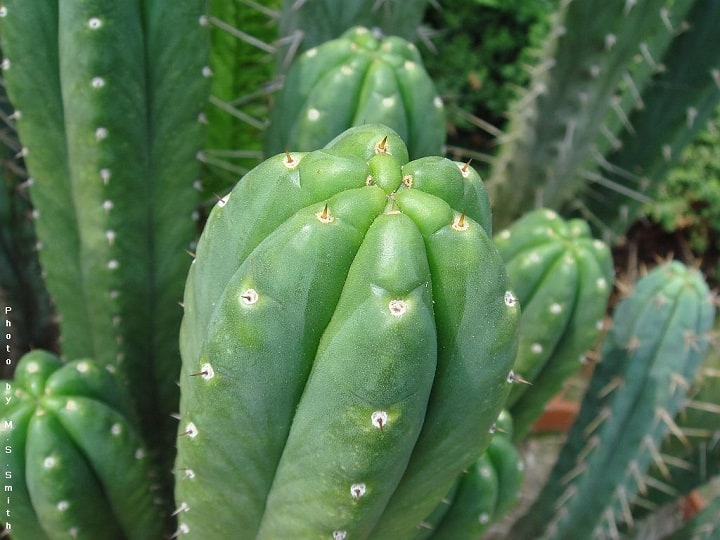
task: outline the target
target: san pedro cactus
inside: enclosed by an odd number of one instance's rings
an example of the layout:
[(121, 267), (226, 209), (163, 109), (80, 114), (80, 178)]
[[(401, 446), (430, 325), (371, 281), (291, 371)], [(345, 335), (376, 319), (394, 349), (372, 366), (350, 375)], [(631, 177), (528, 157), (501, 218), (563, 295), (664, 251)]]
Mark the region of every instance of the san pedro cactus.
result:
[(700, 273), (675, 260), (658, 266), (637, 282), (634, 291), (619, 304), (613, 318), (613, 325), (603, 344), (600, 363), (596, 367), (577, 419), (570, 432), (549, 479), (532, 508), (515, 526), (510, 534), (512, 538), (574, 539), (592, 533), (591, 538), (614, 538), (621, 523), (633, 524), (629, 506), (636, 494), (644, 489), (643, 476), (652, 463), (661, 463), (660, 444), (674, 426), (673, 419), (683, 404), (689, 384), (707, 348), (715, 311), (712, 297)]
[(79, 360), (63, 364), (56, 355), (36, 349), (25, 355), (18, 364), (13, 381), (4, 381), (4, 407), (0, 421), (5, 437), (7, 468), (12, 477), (5, 481), (12, 486), (12, 505), (8, 507), (12, 538), (19, 540), (38, 540), (68, 538), (92, 540), (126, 538), (156, 540), (162, 536), (165, 521), (160, 508), (153, 499), (154, 482), (148, 453), (135, 426), (137, 422), (125, 389), (114, 375), (91, 360)]
[[(398, 36), (413, 42), (419, 35), (420, 23), (429, 0), (386, 0), (379, 2), (375, 0), (348, 0), (341, 2), (334, 0), (283, 0), (279, 20), (280, 35), (288, 42), (286, 48), (290, 53), (293, 49), (301, 52), (338, 37), (351, 27), (360, 25), (370, 28), (376, 28), (384, 33)], [(286, 53), (282, 58), (288, 58)]]
[(452, 493), (440, 504), (445, 504), (447, 508), (439, 524), (432, 527), (432, 533), (429, 537), (435, 540), (446, 540), (479, 539), (490, 525), (504, 516), (515, 504), (518, 500), (524, 477), (524, 462), (519, 450), (512, 444), (513, 430), (513, 419), (507, 410), (503, 410), (493, 428), (494, 436), (485, 453), (463, 473)]
[(489, 238), (489, 206), (483, 185), (471, 167), (435, 156), (409, 162), (407, 149), (398, 134), (381, 124), (350, 128), (319, 151), (276, 154), (251, 171), (214, 207), (198, 245), (186, 287), (181, 342), (183, 361), (176, 483), (179, 536), (191, 538), (227, 538), (228, 530), (242, 538), (395, 538), (411, 536), (451, 488), (459, 474), (476, 460), (490, 442), (490, 429), (510, 389), (520, 305), (508, 289), (502, 260)]
[(444, 108), (431, 80), (424, 68), (419, 52), (413, 44), (399, 37), (378, 37), (365, 27), (354, 27), (340, 37), (309, 50), (295, 60), (273, 105), (265, 142), (266, 155), (272, 155), (288, 149), (299, 151), (312, 151), (325, 145), (333, 138), (352, 126), (380, 122), (394, 129), (406, 142), (411, 159), (433, 155), (442, 155), (445, 138)]
[(577, 219), (566, 221), (550, 209), (540, 209), (529, 213), (509, 227), (495, 235), (494, 241), (505, 262), (511, 284), (523, 308), (521, 316), (519, 350), (513, 371), (533, 385), (516, 385), (509, 396), (508, 405), (514, 420), (514, 432), (516, 440), (524, 438), (550, 398), (560, 390), (563, 384), (580, 366), (587, 352), (595, 343), (601, 330), (613, 281), (613, 266), (609, 246), (592, 238), (587, 222)]
[[(592, 182), (620, 191), (624, 199), (629, 195), (648, 200), (642, 194), (626, 188), (624, 180), (619, 186), (617, 179), (624, 175), (632, 177), (635, 170), (618, 170), (604, 158), (620, 139), (618, 132), (626, 128), (632, 140), (633, 127), (628, 120), (633, 108), (643, 108), (643, 93), (652, 75), (664, 70), (663, 56), (671, 43), (685, 29), (691, 35), (694, 30), (685, 28), (684, 18), (694, 0), (647, 0), (640, 2), (623, 0), (579, 1), (565, 0), (555, 15), (552, 30), (533, 74), (529, 89), (515, 104), (510, 115), (510, 125), (488, 183), (493, 203), (503, 210), (496, 215), (498, 227), (505, 227), (534, 204), (558, 210), (569, 204)], [(661, 106), (646, 110), (646, 136), (636, 138), (639, 145), (652, 144), (653, 151), (646, 161), (632, 161), (633, 150), (622, 165), (640, 167), (645, 175), (657, 164), (662, 152), (664, 130), (656, 127), (668, 108)], [(672, 119), (666, 125), (682, 129), (685, 122), (684, 111), (694, 107), (698, 95), (681, 90), (673, 95)], [(701, 34), (693, 35), (696, 56), (712, 50)], [(698, 75), (703, 78), (705, 88), (715, 84), (710, 70), (699, 66)], [(682, 55), (679, 68), (691, 70), (701, 63), (685, 62)], [(708, 14), (705, 20), (712, 29), (712, 14)], [(699, 13), (702, 18), (707, 10), (700, 9)], [(674, 114), (678, 109), (684, 112), (682, 116)], [(608, 210), (618, 211), (616, 204)]]
[(612, 151), (607, 153), (583, 198), (568, 205), (591, 221), (594, 227), (610, 237), (615, 237), (627, 230), (640, 216), (643, 206), (655, 197), (662, 186), (669, 170), (678, 163), (684, 147), (695, 137), (715, 111), (720, 100), (720, 56), (714, 53), (720, 46), (720, 34), (715, 23), (720, 15), (720, 3), (716, 0), (674, 2), (674, 9), (691, 4), (686, 18), (677, 30), (679, 34), (671, 43), (661, 61), (657, 61), (656, 73), (625, 122), (624, 128), (612, 141)]
[[(716, 335), (709, 352), (698, 369), (695, 379), (687, 394), (686, 400), (681, 411), (677, 414), (674, 420), (676, 427), (666, 438), (661, 448), (661, 453), (677, 458), (669, 462), (653, 465), (649, 470), (645, 480), (646, 490), (633, 502), (633, 516), (641, 517), (669, 502), (687, 494), (707, 483), (713, 477), (720, 474), (720, 343), (716, 342), (720, 336)], [(714, 332), (720, 331), (720, 321), (716, 321)]]
[(190, 260), (185, 253), (196, 236), (196, 224), (192, 218), (198, 203), (198, 192), (193, 186), (200, 168), (196, 156), (204, 138), (201, 113), (207, 99), (209, 35), (203, 0), (191, 0), (177, 5), (160, 0), (115, 2), (87, 1), (6, 0), (0, 8), (0, 36), (2, 40), (4, 76), (29, 174), (40, 261), (60, 320), (62, 356), (67, 359), (90, 357), (104, 365), (116, 367), (118, 375), (131, 390), (151, 450), (171, 467), (176, 424), (169, 414), (176, 412), (179, 398), (176, 383), (180, 363), (177, 338), (181, 315), (178, 305)]

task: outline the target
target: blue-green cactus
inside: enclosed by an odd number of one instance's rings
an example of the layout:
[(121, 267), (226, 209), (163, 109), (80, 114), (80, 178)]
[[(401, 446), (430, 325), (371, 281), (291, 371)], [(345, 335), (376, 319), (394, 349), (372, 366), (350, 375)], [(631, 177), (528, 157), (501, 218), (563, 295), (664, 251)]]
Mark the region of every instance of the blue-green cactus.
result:
[(636, 493), (642, 489), (643, 476), (652, 463), (661, 462), (660, 446), (665, 435), (672, 429), (674, 417), (683, 405), (689, 384), (707, 348), (715, 311), (712, 297), (700, 273), (675, 260), (654, 269), (639, 281), (631, 295), (623, 300), (614, 314), (612, 327), (603, 344), (600, 362), (596, 367), (577, 419), (570, 432), (549, 479), (533, 506), (511, 531), (511, 538), (538, 537), (556, 539), (572, 539), (591, 533), (593, 538), (612, 534), (623, 521), (632, 524), (630, 505)]

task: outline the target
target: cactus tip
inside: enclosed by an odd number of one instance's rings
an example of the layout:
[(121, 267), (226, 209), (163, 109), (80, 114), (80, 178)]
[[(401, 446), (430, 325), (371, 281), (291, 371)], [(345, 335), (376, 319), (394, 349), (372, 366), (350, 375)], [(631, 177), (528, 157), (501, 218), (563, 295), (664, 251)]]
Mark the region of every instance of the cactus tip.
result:
[(375, 147), (375, 152), (376, 154), (380, 154), (389, 153), (389, 148), (387, 142), (388, 138), (386, 134), (383, 138)]

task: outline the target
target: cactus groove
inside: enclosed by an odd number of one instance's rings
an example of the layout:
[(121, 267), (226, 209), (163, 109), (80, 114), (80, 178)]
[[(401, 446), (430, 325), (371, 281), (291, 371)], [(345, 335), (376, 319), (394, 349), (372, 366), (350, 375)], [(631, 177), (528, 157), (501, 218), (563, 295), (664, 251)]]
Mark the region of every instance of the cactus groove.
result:
[(211, 212), (187, 281), (181, 339), (183, 362), (176, 491), (180, 537), (222, 539), (230, 531), (242, 531), (249, 538), (387, 538), (412, 534), (452, 487), (460, 472), (476, 460), (490, 441), (489, 430), (509, 390), (509, 374), (515, 350), (519, 305), (507, 287), (504, 266), (486, 231), (488, 201), (478, 177), (463, 164), (439, 158), (409, 162), (407, 149), (397, 134), (385, 126), (371, 124), (347, 130), (319, 151), (279, 153), (252, 170)]
[(17, 366), (14, 382), (5, 381), (5, 408), (0, 423), (6, 431), (6, 444), (14, 450), (6, 456), (13, 475), (12, 536), (17, 539), (72, 538), (90, 540), (99, 538), (116, 539), (133, 538), (150, 540), (162, 537), (165, 520), (161, 509), (153, 499), (155, 488), (149, 455), (135, 427), (136, 420), (126, 391), (111, 373), (91, 360), (77, 360), (64, 365), (56, 355), (36, 349), (25, 355)]

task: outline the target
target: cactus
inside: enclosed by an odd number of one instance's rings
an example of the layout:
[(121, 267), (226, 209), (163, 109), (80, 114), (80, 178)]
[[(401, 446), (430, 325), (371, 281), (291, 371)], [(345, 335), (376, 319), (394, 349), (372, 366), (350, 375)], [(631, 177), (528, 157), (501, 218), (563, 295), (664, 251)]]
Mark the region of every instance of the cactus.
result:
[(463, 473), (454, 492), (442, 503), (447, 507), (439, 524), (434, 527), (431, 538), (435, 540), (455, 540), (480, 538), (490, 525), (504, 516), (517, 503), (524, 476), (524, 462), (520, 453), (511, 441), (513, 437), (513, 419), (507, 410), (503, 410), (500, 415), (493, 430), (495, 434), (486, 452)]
[[(0, 378), (12, 377), (11, 367), (17, 364), (21, 356), (32, 348), (40, 347), (50, 349), (57, 347), (58, 335), (50, 299), (40, 276), (40, 266), (35, 248), (36, 240), (31, 217), (32, 211), (26, 187), (26, 174), (19, 159), (12, 156), (21, 150), (16, 134), (9, 129), (2, 129), (0, 133), (4, 145), (0, 143), (0, 307), (0, 325), (12, 338), (12, 346), (6, 351), (6, 360), (0, 368)], [(6, 114), (7, 103), (0, 89), (0, 115)]]
[[(711, 341), (711, 349), (699, 368), (682, 409), (676, 416), (674, 420), (676, 426), (663, 443), (660, 454), (676, 458), (666, 463), (655, 464), (651, 467), (644, 481), (646, 489), (634, 500), (632, 509), (634, 518), (642, 517), (668, 503), (706, 484), (712, 477), (720, 474), (720, 359), (720, 350), (717, 342)], [(720, 327), (716, 322), (715, 331)]]
[(135, 427), (136, 421), (125, 390), (116, 377), (91, 360), (78, 360), (64, 364), (56, 355), (36, 349), (25, 355), (17, 366), (14, 382), (4, 381), (4, 407), (0, 424), (5, 432), (5, 445), (13, 450), (5, 454), (12, 477), (5, 482), (12, 482), (13, 490), (7, 516), (12, 518), (12, 536), (18, 540), (36, 540), (66, 538), (94, 540), (100, 538), (115, 539), (132, 538), (154, 540), (162, 536), (164, 520), (160, 508), (153, 500), (152, 470), (147, 452)]
[(345, 130), (353, 126), (377, 122), (383, 123), (398, 132), (407, 145), (411, 159), (442, 154), (445, 140), (444, 109), (431, 80), (424, 69), (420, 55), (415, 46), (399, 37), (378, 38), (365, 27), (354, 27), (336, 39), (309, 50), (295, 60), (273, 105), (265, 141), (266, 156), (287, 150), (310, 151), (321, 147)]
[(208, 29), (202, 0), (183, 2), (182, 9), (163, 1), (110, 3), (99, 1), (6, 0), (0, 10), (0, 20), (6, 84), (13, 105), (24, 156), (32, 180), (31, 194), (42, 263), (48, 288), (60, 318), (62, 356), (67, 359), (90, 357), (105, 366), (114, 366), (133, 394), (149, 445), (171, 465), (176, 424), (169, 414), (177, 410), (178, 394), (176, 383), (180, 362), (176, 339), (182, 312), (177, 308), (190, 259), (184, 253), (197, 234), (192, 217), (199, 200), (193, 184), (200, 169), (195, 156), (204, 138), (200, 115), (207, 98)]
[(437, 157), (408, 162), (407, 149), (397, 134), (385, 126), (369, 125), (348, 130), (317, 152), (276, 154), (251, 171), (213, 210), (201, 238), (186, 286), (181, 342), (183, 364), (176, 489), (180, 535), (196, 538), (224, 538), (230, 530), (261, 538), (320, 537), (401, 537), (412, 533), (449, 490), (460, 472), (475, 461), (489, 441), (489, 429), (509, 391), (519, 309), (513, 294), (507, 291), (503, 265), (482, 224), (490, 223), (484, 189), (469, 166)]
[(720, 495), (713, 499), (707, 505), (682, 527), (663, 540), (717, 540), (720, 536)]
[(621, 522), (633, 523), (628, 505), (641, 487), (642, 476), (651, 464), (661, 460), (659, 449), (663, 438), (674, 425), (673, 419), (685, 399), (688, 383), (707, 349), (709, 332), (714, 318), (713, 299), (699, 272), (674, 260), (654, 269), (638, 282), (632, 294), (621, 302), (614, 314), (612, 328), (603, 344), (600, 363), (596, 367), (578, 417), (570, 432), (549, 479), (531, 509), (513, 527), (510, 537), (576, 538), (591, 531), (594, 537), (612, 536)]
[(204, 166), (201, 175), (203, 197), (214, 201), (213, 193), (225, 193), (237, 182), (237, 178), (246, 173), (262, 160), (262, 140), (268, 109), (267, 95), (275, 85), (273, 56), (279, 48), (273, 42), (277, 33), (277, 11), (281, 0), (267, 0), (261, 5), (251, 0), (211, 0), (208, 19), (211, 35), (210, 69), (212, 73), (209, 105), (206, 112), (207, 134), (205, 145), (199, 157)]
[[(598, 181), (598, 169), (603, 165), (605, 152), (618, 137), (614, 132), (628, 124), (627, 119), (633, 107), (640, 103), (643, 90), (651, 75), (661, 68), (661, 58), (674, 37), (684, 27), (682, 21), (692, 1), (649, 0), (641, 2), (618, 0), (592, 2), (567, 0), (562, 3), (546, 46), (534, 71), (528, 92), (517, 101), (512, 110), (509, 130), (501, 139), (503, 145), (492, 170), (488, 185), (493, 202), (503, 213), (496, 213), (496, 226), (504, 227), (534, 205), (559, 210), (588, 187), (588, 181)], [(694, 96), (682, 95), (677, 107), (691, 106)], [(706, 47), (701, 39), (696, 39), (697, 47)]]
[[(720, 3), (715, 0), (695, 0), (692, 4), (679, 35), (670, 45), (654, 78), (650, 81), (637, 106), (629, 115), (624, 129), (612, 142), (612, 150), (606, 153), (581, 200), (574, 201), (567, 207), (591, 221), (594, 227), (610, 238), (619, 236), (637, 220), (644, 205), (655, 197), (669, 171), (678, 161), (685, 146), (695, 137), (715, 111), (720, 99), (720, 57), (714, 53), (720, 46), (720, 37), (715, 22), (720, 16)], [(688, 2), (676, 2), (680, 5)]]
[(578, 219), (567, 221), (551, 210), (539, 209), (527, 214), (508, 228), (495, 235), (494, 241), (506, 264), (510, 281), (523, 308), (518, 355), (513, 371), (533, 385), (516, 385), (510, 394), (507, 405), (513, 415), (515, 440), (523, 439), (542, 412), (546, 402), (559, 391), (567, 378), (577, 370), (585, 359), (585, 353), (593, 347), (602, 327), (613, 280), (613, 270), (611, 254), (607, 245), (592, 238), (587, 223)]
[(399, 36), (412, 42), (420, 36), (420, 23), (429, 0), (354, 0), (339, 2), (335, 0), (283, 0), (279, 20), (279, 32), (285, 42), (278, 57), (281, 68), (286, 65), (296, 52), (302, 52), (339, 37), (349, 29), (355, 26), (362, 26), (380, 30), (383, 34)]

